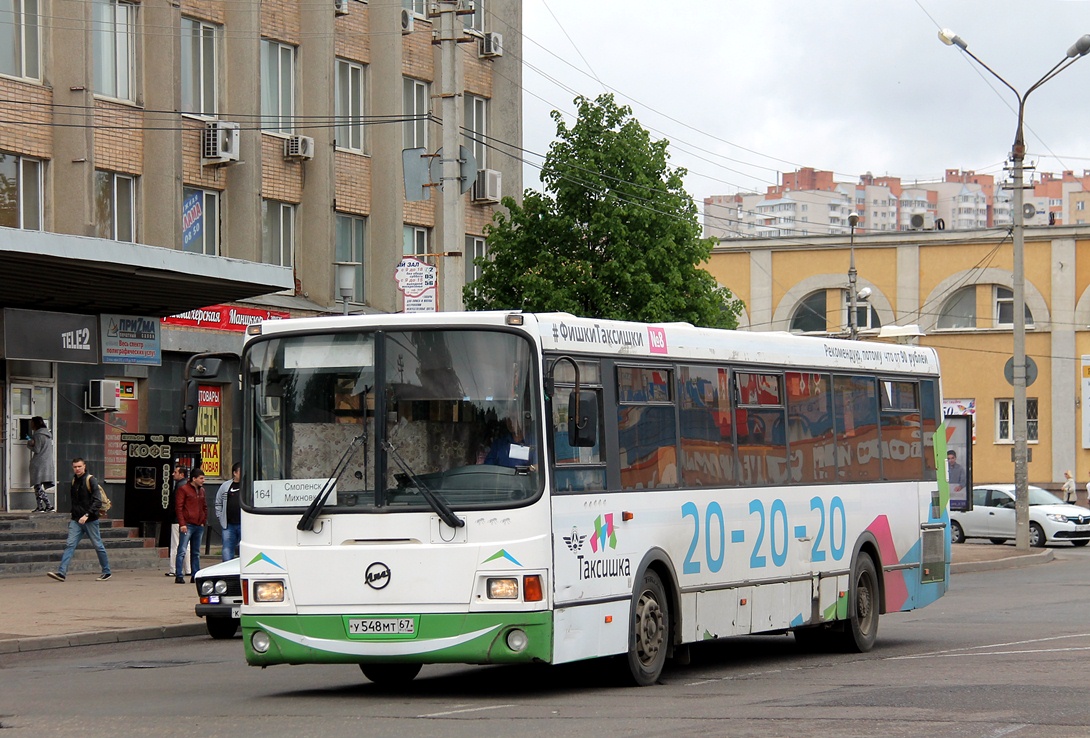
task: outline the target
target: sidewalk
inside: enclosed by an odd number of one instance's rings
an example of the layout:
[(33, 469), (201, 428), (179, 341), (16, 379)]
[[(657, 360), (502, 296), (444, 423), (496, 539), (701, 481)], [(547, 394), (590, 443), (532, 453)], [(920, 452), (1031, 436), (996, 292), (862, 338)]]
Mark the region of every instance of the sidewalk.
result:
[[(204, 621), (193, 613), (198, 598), (193, 584), (177, 585), (160, 570), (115, 570), (110, 581), (96, 582), (97, 573), (70, 574), (66, 582), (56, 582), (45, 575), (0, 579), (0, 654), (24, 652), (64, 647), (200, 635), (206, 633)], [(1046, 548), (1022, 552), (1009, 545), (967, 543), (953, 546), (953, 574), (1043, 563), (1053, 560), (1053, 550)]]

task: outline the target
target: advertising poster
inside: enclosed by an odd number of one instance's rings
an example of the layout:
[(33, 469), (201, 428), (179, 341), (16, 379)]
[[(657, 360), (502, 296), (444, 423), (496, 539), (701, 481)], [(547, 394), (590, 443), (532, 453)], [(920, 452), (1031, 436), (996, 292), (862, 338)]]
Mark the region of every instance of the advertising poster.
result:
[(405, 257), (399, 263), (395, 270), (395, 279), (397, 283), (397, 288), (403, 295), (403, 312), (407, 313), (430, 312), (435, 312), (437, 308), (437, 267), (411, 257)]
[(222, 388), (217, 385), (200, 385), (198, 398), (198, 414), (196, 435), (216, 438), (215, 442), (201, 444), (202, 468), (207, 478), (216, 478), (221, 477), (221, 445), (219, 441), (220, 435)]
[(104, 477), (107, 482), (118, 483), (125, 481), (127, 470), (127, 456), (126, 445), (121, 435), (137, 432), (139, 423), (140, 407), (136, 392), (136, 380), (120, 380), (121, 410), (108, 414), (105, 429)]
[(102, 314), (100, 317), (101, 357), (103, 363), (152, 365), (157, 366), (161, 365), (160, 339), (160, 323), (157, 318), (133, 315)]

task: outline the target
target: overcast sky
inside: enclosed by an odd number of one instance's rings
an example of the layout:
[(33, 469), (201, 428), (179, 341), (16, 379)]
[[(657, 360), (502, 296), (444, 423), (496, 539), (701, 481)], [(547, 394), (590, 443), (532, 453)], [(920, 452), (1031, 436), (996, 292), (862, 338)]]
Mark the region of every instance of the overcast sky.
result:
[[(777, 173), (807, 166), (836, 172), (838, 181), (857, 181), (861, 173), (900, 176), (903, 181), (939, 179), (948, 167), (1000, 175), (1015, 135), (1017, 103), (1013, 95), (956, 48), (943, 45), (936, 36), (942, 26), (955, 30), (971, 51), (1022, 93), (1054, 66), (1081, 35), (1090, 33), (1090, 0), (639, 0), (524, 0), (524, 144), (529, 162), (539, 164), (556, 132), (548, 113), (555, 108), (571, 115), (575, 94), (593, 97), (610, 90), (654, 136), (672, 141), (672, 166), (688, 168), (687, 189), (698, 202), (706, 196), (764, 189), (777, 181)], [(1039, 171), (1090, 170), (1090, 60), (1083, 59), (1031, 95), (1026, 106), (1027, 165), (1036, 161)], [(540, 188), (535, 168), (526, 167), (525, 186)]]

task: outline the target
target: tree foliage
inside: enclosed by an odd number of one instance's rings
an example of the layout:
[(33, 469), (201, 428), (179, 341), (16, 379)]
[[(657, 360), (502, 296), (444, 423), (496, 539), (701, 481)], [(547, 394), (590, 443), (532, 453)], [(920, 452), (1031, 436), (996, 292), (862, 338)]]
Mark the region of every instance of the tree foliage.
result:
[(593, 100), (577, 97), (578, 118), (569, 128), (556, 110), (552, 113), (558, 132), (541, 169), (545, 193), (527, 190), (521, 206), (509, 197), (502, 201), (508, 212), (498, 212), (485, 230), (488, 256), (476, 260), (483, 276), (466, 286), (464, 297), (468, 309), (521, 309), (534, 312), (563, 311), (581, 316), (647, 322), (685, 321), (700, 326), (735, 327), (742, 305), (702, 267), (710, 256), (713, 240), (701, 238), (695, 204), (682, 187), (685, 170), (668, 168), (668, 141), (654, 141), (626, 107), (616, 105), (611, 94)]

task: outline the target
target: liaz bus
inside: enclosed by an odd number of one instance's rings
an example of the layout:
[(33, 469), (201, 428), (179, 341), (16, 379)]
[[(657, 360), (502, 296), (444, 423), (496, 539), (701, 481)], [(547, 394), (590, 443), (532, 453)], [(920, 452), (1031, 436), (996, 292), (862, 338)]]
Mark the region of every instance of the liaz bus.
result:
[(932, 349), (770, 333), (701, 329), (685, 324), (640, 324), (517, 311), (321, 317), (272, 321), (250, 326), (241, 360), (243, 401), (242, 626), (246, 659), (251, 665), (354, 663), (374, 682), (406, 682), (431, 663), (510, 664), (614, 657), (623, 675), (639, 686), (656, 682), (668, 657), (686, 658), (688, 644), (735, 635), (792, 632), (799, 642), (865, 652), (876, 642), (880, 614), (919, 608), (944, 595), (949, 579), (948, 501), (938, 362)]

